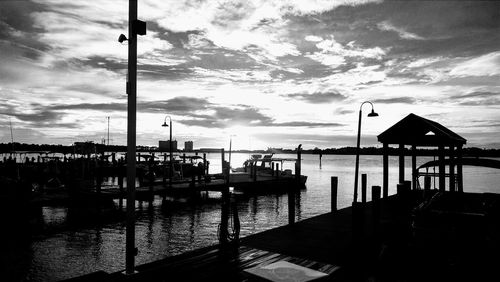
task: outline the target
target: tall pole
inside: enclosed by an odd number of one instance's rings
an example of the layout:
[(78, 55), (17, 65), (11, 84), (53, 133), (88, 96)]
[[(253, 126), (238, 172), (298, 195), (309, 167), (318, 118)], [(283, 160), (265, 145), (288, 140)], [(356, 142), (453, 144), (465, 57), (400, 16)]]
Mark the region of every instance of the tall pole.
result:
[(358, 124), (357, 141), (356, 149), (355, 170), (354, 188), (353, 199), (353, 203), (356, 203), (357, 201), (358, 180), (359, 166), (360, 143), (361, 126), (362, 114), (362, 107), (365, 103), (369, 103), (371, 105), (372, 109), (371, 113), (368, 114), (368, 117), (374, 117), (378, 116), (378, 114), (374, 112), (373, 104), (368, 101), (366, 101), (361, 104), (359, 112)]
[(170, 163), (170, 174), (169, 183), (169, 187), (172, 188), (172, 180), (174, 171), (173, 166), (173, 155), (172, 132), (172, 121), (170, 117), (169, 118), (170, 131), (169, 138), (169, 145)]
[(361, 121), (362, 117), (362, 111), (360, 106), (358, 122), (357, 142), (356, 149), (355, 168), (354, 190), (353, 201), (353, 204), (357, 202), (358, 182), (359, 164), (360, 144)]
[(128, 59), (128, 108), (127, 131), (127, 209), (126, 213), (127, 217), (126, 222), (126, 274), (133, 274), (134, 270), (136, 250), (135, 245), (135, 189), (136, 167), (136, 94), (137, 87), (136, 83), (137, 77), (137, 35), (133, 27), (134, 22), (137, 20), (137, 0), (129, 0), (129, 4)]

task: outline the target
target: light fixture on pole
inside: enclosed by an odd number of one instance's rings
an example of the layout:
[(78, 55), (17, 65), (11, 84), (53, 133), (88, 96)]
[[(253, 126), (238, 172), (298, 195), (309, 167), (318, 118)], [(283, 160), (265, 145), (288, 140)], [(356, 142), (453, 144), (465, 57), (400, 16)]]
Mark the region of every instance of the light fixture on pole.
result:
[(359, 165), (360, 143), (361, 128), (362, 112), (362, 107), (365, 103), (369, 103), (370, 104), (372, 108), (371, 112), (366, 116), (371, 117), (377, 117), (378, 115), (374, 110), (373, 104), (368, 101), (366, 101), (361, 104), (359, 112), (358, 127), (357, 142), (356, 151), (355, 170), (354, 189), (353, 200), (353, 204), (358, 202), (357, 201), (358, 183)]
[[(172, 179), (174, 170), (173, 169), (173, 159), (172, 140), (172, 120), (170, 116), (168, 115), (167, 115), (164, 120), (164, 122), (162, 125), (162, 127), (169, 127), (170, 131), (169, 138), (169, 164), (170, 168), (169, 169), (170, 173), (169, 182), (169, 187), (172, 187)], [(169, 126), (166, 122), (166, 119), (169, 118)]]

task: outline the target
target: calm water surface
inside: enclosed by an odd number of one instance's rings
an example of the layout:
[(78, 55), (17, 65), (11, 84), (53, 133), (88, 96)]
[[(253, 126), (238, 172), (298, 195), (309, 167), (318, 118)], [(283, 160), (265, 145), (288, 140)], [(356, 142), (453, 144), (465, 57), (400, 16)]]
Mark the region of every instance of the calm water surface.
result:
[[(65, 208), (46, 207), (42, 212), (44, 232), (36, 235), (30, 245), (20, 252), (21, 270), (20, 279), (31, 281), (56, 281), (100, 270), (111, 272), (123, 270), (125, 261), (125, 222), (110, 221), (98, 223), (90, 217), (74, 216), (72, 211)], [(151, 206), (147, 203), (137, 203), (136, 244), (139, 250), (135, 264), (141, 264), (217, 243), (217, 228), (220, 221), (220, 206), (217, 200), (198, 205), (185, 204), (175, 207), (171, 205), (163, 206), (158, 197)], [(307, 188), (301, 192), (296, 208), (297, 219), (301, 220), (330, 211), (330, 177), (339, 176), (338, 207), (348, 207), (352, 201), (354, 174), (354, 156), (323, 155), (321, 169), (318, 155), (303, 155), (302, 174), (308, 175)], [(287, 195), (268, 195), (266, 196), (244, 197), (238, 198), (238, 207), (241, 224), (241, 237), (286, 224), (287, 219)], [(464, 167), (464, 190), (473, 192), (497, 192), (500, 176), (495, 169)], [(360, 173), (368, 173), (368, 187), (375, 185), (382, 185), (382, 156), (360, 156)], [(397, 157), (390, 157), (390, 181), (389, 194), (395, 193), (398, 178)], [(220, 154), (207, 154), (210, 162), (210, 173), (220, 172)], [(248, 156), (248, 154), (232, 153), (232, 167), (240, 166)], [(410, 158), (406, 158), (406, 179), (410, 179)], [(417, 158), (417, 165), (433, 159), (432, 157)], [(285, 163), (284, 169), (292, 169), (294, 163)], [(275, 157), (296, 157), (293, 155), (275, 155)], [(221, 195), (212, 193), (211, 198), (217, 198)]]

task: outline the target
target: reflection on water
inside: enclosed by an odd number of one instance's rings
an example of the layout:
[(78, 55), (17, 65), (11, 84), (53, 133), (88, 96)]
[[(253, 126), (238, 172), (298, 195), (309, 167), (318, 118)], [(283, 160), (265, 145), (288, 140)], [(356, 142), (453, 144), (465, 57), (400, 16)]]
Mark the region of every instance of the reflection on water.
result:
[[(108, 219), (102, 215), (88, 213), (61, 207), (48, 207), (42, 209), (39, 217), (43, 223), (38, 229), (31, 244), (26, 248), (17, 247), (20, 259), (13, 268), (20, 269), (19, 280), (42, 281), (55, 281), (101, 270), (112, 272), (124, 269), (125, 255), (125, 227), (124, 220)], [(197, 204), (181, 203), (168, 203), (164, 206), (158, 197), (153, 203), (143, 202), (136, 203), (136, 244), (139, 250), (135, 264), (141, 264), (217, 243), (217, 230), (220, 220), (220, 205), (217, 199), (221, 195), (212, 192), (209, 196), (217, 200)], [(319, 159), (317, 155), (303, 155), (302, 172), (308, 176), (307, 189), (300, 192), (296, 200), (296, 217), (300, 220), (330, 211), (330, 176), (339, 176), (338, 207), (347, 207), (352, 200), (354, 160), (354, 156), (343, 156), (325, 155), (322, 159), (322, 169), (319, 168)], [(288, 220), (288, 195), (268, 195), (266, 196), (238, 196), (238, 210), (241, 223), (241, 237), (286, 224)], [(483, 192), (499, 183), (500, 177), (496, 171), (491, 169), (464, 167), (464, 190)], [(368, 187), (382, 184), (382, 156), (361, 156), (360, 173), (368, 173)], [(390, 194), (395, 193), (397, 180), (397, 157), (390, 157)], [(220, 154), (208, 154), (211, 165), (210, 173), (220, 172)], [(248, 155), (232, 153), (233, 167), (243, 163)], [(407, 179), (410, 179), (410, 158), (406, 162)], [(433, 158), (418, 158), (419, 165)], [(285, 168), (292, 168), (293, 162)], [(289, 154), (282, 157), (295, 157)], [(117, 200), (114, 205), (119, 206)]]

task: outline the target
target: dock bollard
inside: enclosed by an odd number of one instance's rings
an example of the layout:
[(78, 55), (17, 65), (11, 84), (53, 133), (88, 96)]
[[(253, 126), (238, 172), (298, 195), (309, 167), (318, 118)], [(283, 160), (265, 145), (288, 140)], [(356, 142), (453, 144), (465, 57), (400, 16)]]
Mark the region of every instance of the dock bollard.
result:
[(332, 212), (337, 211), (337, 200), (338, 182), (338, 177), (331, 177), (331, 210)]

